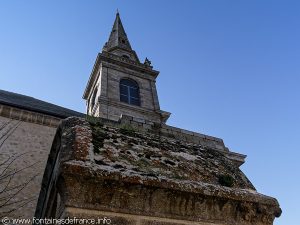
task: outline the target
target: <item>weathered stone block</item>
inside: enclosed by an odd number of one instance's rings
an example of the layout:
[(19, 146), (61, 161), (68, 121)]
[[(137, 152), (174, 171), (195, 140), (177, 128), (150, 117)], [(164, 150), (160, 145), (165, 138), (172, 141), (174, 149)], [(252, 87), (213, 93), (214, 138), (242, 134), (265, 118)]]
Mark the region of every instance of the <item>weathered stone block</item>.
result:
[(134, 117), (133, 120), (134, 121), (138, 122), (139, 123), (145, 123), (145, 119), (139, 118)]
[[(69, 159), (51, 158), (48, 162), (56, 162), (48, 172), (46, 170), (43, 186), (49, 187), (48, 191), (57, 189), (65, 207), (65, 216), (70, 208), (79, 208), (103, 215), (111, 216), (119, 224), (159, 224), (163, 225), (172, 224), (186, 225), (191, 224), (204, 225), (208, 224), (271, 225), (275, 217), (280, 215), (281, 211), (275, 199), (259, 194), (235, 164), (223, 154), (209, 146), (213, 141), (205, 139), (207, 143), (205, 148), (183, 141), (178, 138), (184, 138), (182, 132), (175, 139), (169, 138), (163, 138), (159, 135), (128, 130), (122, 131), (118, 127), (92, 125), (92, 129), (98, 132), (93, 136), (93, 140), (98, 146), (98, 152), (91, 154), (89, 159), (80, 159), (81, 153), (63, 144), (67, 142), (73, 147), (77, 137), (86, 136), (85, 131), (78, 128), (87, 126), (83, 120), (73, 118), (63, 122), (59, 132), (62, 136), (56, 136), (55, 143), (63, 143), (60, 145), (54, 145), (50, 153), (52, 157), (68, 154), (72, 155)], [(42, 208), (37, 212), (36, 217), (43, 217), (45, 210), (54, 206), (51, 201), (57, 198), (55, 190), (48, 193), (42, 190), (39, 200), (39, 205), (43, 204)], [(220, 182), (220, 175), (231, 176), (233, 182), (230, 187)], [(80, 212), (76, 212), (74, 216), (81, 216)], [(195, 137), (190, 135), (184, 136)]]

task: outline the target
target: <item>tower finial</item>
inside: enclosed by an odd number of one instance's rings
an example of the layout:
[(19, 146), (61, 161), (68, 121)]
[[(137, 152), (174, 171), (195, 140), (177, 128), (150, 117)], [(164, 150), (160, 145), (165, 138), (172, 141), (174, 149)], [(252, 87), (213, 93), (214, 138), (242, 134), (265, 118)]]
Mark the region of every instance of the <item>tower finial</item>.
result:
[(118, 7), (117, 9), (117, 13), (116, 13), (118, 16), (119, 12)]

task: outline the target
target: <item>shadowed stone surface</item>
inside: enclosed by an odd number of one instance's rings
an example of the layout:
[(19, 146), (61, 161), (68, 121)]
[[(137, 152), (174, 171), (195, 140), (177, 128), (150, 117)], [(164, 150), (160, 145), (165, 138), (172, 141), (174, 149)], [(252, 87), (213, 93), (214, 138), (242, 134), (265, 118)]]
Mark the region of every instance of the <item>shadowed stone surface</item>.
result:
[(83, 114), (46, 102), (27, 96), (6, 91), (0, 89), (0, 184), (0, 218), (7, 216), (11, 218), (23, 218), (27, 219), (32, 218), (36, 207), (38, 196), (40, 190), (42, 178), (47, 159), (56, 130), (61, 119), (72, 115), (83, 117)]
[[(6, 201), (2, 199), (10, 194), (16, 193), (5, 207), (0, 207), (0, 219), (4, 216), (9, 216), (12, 218), (32, 218), (37, 203), (38, 195), (40, 190), (42, 178), (47, 159), (56, 130), (55, 128), (41, 125), (7, 118), (0, 116), (0, 165), (8, 160), (9, 165), (7, 164), (0, 167), (1, 178), (3, 177), (3, 170), (8, 166), (8, 171), (11, 175), (14, 171), (18, 171), (14, 176), (10, 176), (5, 179), (0, 179), (0, 206)], [(1, 193), (5, 188), (7, 184), (7, 190), (16, 187), (20, 187), (10, 192)], [(20, 209), (8, 214), (7, 212), (15, 209)], [(21, 190), (18, 194), (17, 190)]]

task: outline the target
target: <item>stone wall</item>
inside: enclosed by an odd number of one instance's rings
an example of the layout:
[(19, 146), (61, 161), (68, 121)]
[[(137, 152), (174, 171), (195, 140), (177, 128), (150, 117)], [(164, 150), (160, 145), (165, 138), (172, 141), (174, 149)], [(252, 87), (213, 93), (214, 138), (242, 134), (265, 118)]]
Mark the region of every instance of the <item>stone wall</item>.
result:
[[(33, 218), (38, 196), (40, 190), (42, 178), (47, 159), (55, 133), (56, 129), (60, 119), (41, 114), (2, 105), (0, 105), (0, 164), (10, 158), (9, 162), (13, 161), (9, 167), (9, 171), (19, 171), (12, 178), (8, 186), (10, 188), (16, 186), (21, 187), (15, 190), (23, 189), (7, 203), (17, 202), (8, 207), (0, 208), (0, 217), (7, 215), (7, 213), (3, 214), (2, 213), (14, 208), (18, 208), (18, 210), (8, 215), (12, 218)], [(0, 183), (0, 190), (4, 190), (3, 189), (9, 180), (9, 177)], [(1, 193), (0, 198), (6, 194)], [(3, 165), (0, 170), (3, 171), (4, 167)]]
[[(238, 167), (226, 158), (224, 154), (210, 148), (171, 138), (162, 138), (159, 133), (154, 134), (138, 132), (129, 128), (128, 120), (118, 123), (112, 121), (109, 126), (107, 120), (105, 125), (100, 121), (89, 123), (85, 120), (73, 117), (63, 121), (58, 128), (49, 157), (35, 216), (39, 218), (63, 218), (100, 219), (107, 218), (111, 220), (110, 224), (121, 225), (216, 225), (271, 225), (276, 217), (280, 216), (281, 210), (276, 199), (258, 193)], [(235, 178), (233, 186), (222, 183), (218, 178), (220, 174), (220, 170)], [(161, 165), (166, 174), (154, 174)], [(178, 164), (169, 164), (170, 160), (166, 155), (172, 155), (173, 163), (177, 160)], [(172, 176), (175, 171), (182, 172), (184, 176)], [(146, 149), (151, 150), (151, 154), (147, 156)], [(188, 172), (191, 167), (196, 174)], [(195, 178), (199, 174), (203, 174), (202, 178)], [(121, 129), (114, 126), (121, 123)], [(161, 139), (160, 144), (156, 139)], [(163, 165), (162, 161), (169, 165)], [(199, 168), (204, 172), (198, 172)]]
[[(200, 222), (190, 221), (179, 219), (164, 218), (160, 217), (151, 216), (135, 215), (123, 213), (109, 212), (105, 211), (95, 210), (83, 209), (79, 208), (67, 207), (65, 215), (71, 218), (77, 217), (80, 218), (86, 218), (93, 219), (96, 221), (101, 221), (101, 219), (107, 221), (107, 223), (111, 222), (111, 224), (118, 225), (175, 225), (224, 225), (220, 220), (220, 223), (214, 222), (215, 223), (205, 222)], [(104, 222), (101, 224), (105, 224)]]
[(197, 144), (219, 151), (225, 154), (225, 155), (239, 166), (245, 162), (246, 155), (245, 155), (231, 151), (226, 147), (222, 139), (215, 137), (195, 132), (175, 127), (165, 124), (157, 123), (148, 120), (125, 115), (121, 115), (117, 121), (108, 120), (103, 118), (97, 118), (96, 120), (102, 123), (106, 124), (110, 124), (114, 126), (121, 127), (125, 124), (129, 125), (141, 132), (148, 132), (152, 133), (154, 132), (158, 133), (163, 136), (176, 139), (182, 141), (190, 143)]

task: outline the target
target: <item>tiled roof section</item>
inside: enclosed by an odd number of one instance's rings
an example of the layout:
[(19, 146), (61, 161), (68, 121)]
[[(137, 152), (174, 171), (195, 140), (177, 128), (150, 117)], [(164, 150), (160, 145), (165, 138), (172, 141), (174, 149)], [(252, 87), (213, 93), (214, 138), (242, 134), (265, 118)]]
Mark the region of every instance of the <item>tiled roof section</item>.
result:
[(179, 182), (204, 183), (220, 186), (255, 190), (254, 186), (250, 182), (236, 164), (235, 164), (220, 152), (200, 145), (185, 142), (174, 139), (161, 136), (155, 134), (138, 132), (133, 129), (127, 127), (123, 128), (117, 128), (104, 125), (92, 125), (95, 161), (102, 170), (111, 173), (119, 173), (126, 177), (127, 176), (139, 177), (143, 180), (148, 179), (166, 180)]
[(36, 112), (49, 115), (60, 118), (66, 118), (71, 116), (84, 117), (84, 114), (75, 111), (59, 106), (43, 101), (28, 96), (15, 93), (2, 90), (0, 90), (0, 104), (7, 105), (18, 108), (22, 109)]

